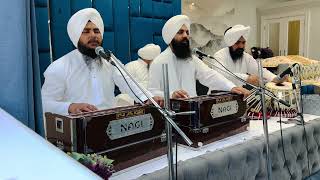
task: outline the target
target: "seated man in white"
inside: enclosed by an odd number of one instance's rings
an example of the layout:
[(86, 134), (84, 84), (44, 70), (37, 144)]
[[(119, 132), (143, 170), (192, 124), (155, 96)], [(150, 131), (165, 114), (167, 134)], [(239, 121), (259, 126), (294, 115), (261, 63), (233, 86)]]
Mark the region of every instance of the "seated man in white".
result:
[[(214, 54), (214, 58), (225, 66), (229, 70), (245, 81), (252, 84), (257, 85), (259, 84), (259, 80), (258, 67), (256, 60), (249, 54), (245, 52), (246, 41), (248, 40), (250, 31), (250, 27), (246, 27), (242, 25), (236, 25), (231, 28), (227, 29), (224, 36), (224, 41), (228, 47), (224, 48), (220, 50)], [(277, 76), (266, 69), (263, 69), (263, 77), (265, 82), (269, 82), (271, 81), (277, 83), (283, 82), (286, 78), (278, 79)], [(215, 67), (211, 67), (220, 72), (227, 78), (235, 84), (240, 86), (245, 84), (229, 75), (218, 70)], [(211, 59), (210, 61), (220, 68), (224, 68), (219, 64), (215, 60)]]
[(163, 90), (164, 84), (162, 78), (162, 64), (168, 64), (169, 84), (170, 89), (169, 89), (171, 98), (185, 98), (197, 96), (196, 91), (196, 80), (212, 89), (229, 91), (247, 96), (251, 92), (241, 87), (237, 87), (222, 75), (215, 70), (211, 69), (195, 56), (192, 56), (189, 42), (190, 38), (190, 18), (184, 15), (178, 15), (169, 19), (165, 24), (162, 30), (162, 36), (165, 42), (168, 46), (152, 63), (150, 67), (150, 74), (148, 87), (151, 92), (160, 96), (163, 96)]
[[(114, 87), (116, 85), (123, 91), (135, 98), (118, 69), (101, 57), (96, 55), (95, 48), (101, 46), (104, 29), (103, 21), (98, 11), (92, 8), (86, 8), (75, 13), (70, 19), (67, 26), (68, 35), (76, 49), (70, 52), (52, 63), (46, 70), (44, 74), (45, 80), (42, 89), (42, 100), (44, 112), (50, 112), (65, 115), (72, 113), (77, 113), (93, 111), (100, 109), (105, 109), (115, 107)], [(140, 97), (135, 100), (144, 102), (148, 99), (129, 78), (125, 76), (130, 86), (138, 97)], [(162, 103), (162, 98), (158, 97), (153, 97), (158, 103)]]
[[(148, 44), (138, 50), (138, 54), (139, 58), (137, 60), (129, 62), (129, 63), (125, 65), (125, 66), (128, 71), (138, 82), (140, 84), (144, 87), (147, 88), (149, 79), (149, 69), (150, 65), (155, 57), (156, 57), (160, 54), (161, 50), (160, 46), (153, 44)], [(133, 99), (127, 94), (119, 94), (116, 98), (116, 105), (119, 106), (124, 106), (133, 105), (134, 103), (134, 99)]]

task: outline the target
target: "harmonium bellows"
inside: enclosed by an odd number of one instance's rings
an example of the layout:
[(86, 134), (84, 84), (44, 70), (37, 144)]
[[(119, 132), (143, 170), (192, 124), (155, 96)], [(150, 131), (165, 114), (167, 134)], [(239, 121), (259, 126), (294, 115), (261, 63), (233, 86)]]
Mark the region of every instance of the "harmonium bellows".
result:
[(239, 95), (228, 92), (216, 92), (209, 95), (200, 96), (183, 100), (171, 100), (171, 107), (173, 111), (178, 112), (191, 111), (195, 111), (196, 113), (190, 116), (178, 115), (174, 118), (177, 123), (190, 139), (194, 142), (192, 146), (196, 148), (209, 143), (241, 132), (246, 131), (249, 124), (249, 119), (246, 118), (246, 103), (243, 99), (243, 95)]
[(81, 153), (92, 153), (105, 154), (108, 158), (116, 160), (114, 162), (116, 170), (120, 170), (145, 161), (167, 153), (166, 147), (165, 124), (160, 114), (157, 109), (150, 106), (142, 105), (137, 105), (135, 106), (121, 107), (117, 108), (74, 115), (64, 116), (50, 113), (46, 113), (46, 136), (48, 141), (49, 141), (64, 151), (69, 152), (75, 151)]

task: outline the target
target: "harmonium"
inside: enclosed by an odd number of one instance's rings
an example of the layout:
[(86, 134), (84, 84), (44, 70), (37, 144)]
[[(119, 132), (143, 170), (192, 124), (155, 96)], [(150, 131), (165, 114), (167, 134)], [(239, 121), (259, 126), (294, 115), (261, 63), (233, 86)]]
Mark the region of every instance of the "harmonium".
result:
[[(178, 125), (186, 134), (193, 142), (192, 147), (197, 148), (217, 140), (242, 132), (246, 131), (249, 124), (249, 120), (246, 116), (246, 103), (243, 99), (243, 95), (239, 95), (228, 92), (223, 92), (221, 91), (210, 94), (182, 100), (176, 99), (171, 99), (171, 109), (176, 112), (195, 111), (195, 114), (191, 115), (178, 115), (175, 117), (175, 121)], [(179, 139), (179, 142), (184, 143), (183, 139)]]
[(115, 170), (120, 170), (162, 155), (167, 154), (166, 144), (165, 123), (157, 109), (151, 106), (143, 105), (137, 105), (133, 106), (130, 106), (85, 113), (64, 116), (50, 113), (46, 113), (46, 139), (64, 151), (68, 152), (91, 153), (103, 154), (114, 161)]

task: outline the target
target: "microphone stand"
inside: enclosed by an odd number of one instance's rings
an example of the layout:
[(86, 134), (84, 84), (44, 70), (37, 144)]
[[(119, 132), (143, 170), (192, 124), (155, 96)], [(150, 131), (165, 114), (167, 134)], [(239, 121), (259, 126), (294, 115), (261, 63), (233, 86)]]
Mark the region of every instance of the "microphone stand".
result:
[[(171, 180), (175, 180), (176, 178), (174, 175), (175, 170), (174, 169), (173, 159), (172, 146), (173, 146), (172, 139), (172, 126), (176, 131), (190, 147), (193, 143), (186, 135), (177, 125), (171, 118), (177, 115), (185, 115), (194, 114), (195, 112), (196, 111), (192, 111), (177, 113), (174, 112), (169, 110), (169, 96), (165, 96), (166, 108), (168, 109), (162, 109), (152, 97), (152, 96), (144, 87), (140, 85), (126, 69), (120, 60), (115, 57), (111, 51), (109, 51), (111, 56), (109, 60), (110, 63), (120, 68), (129, 78), (143, 93), (151, 102), (163, 116), (163, 117), (166, 121), (167, 125), (166, 129), (166, 133), (168, 149), (168, 153), (169, 175), (169, 179)], [(166, 85), (165, 91), (167, 95), (169, 94), (168, 78), (168, 74), (167, 70), (164, 70), (164, 77)]]
[[(297, 116), (300, 117), (300, 121), (298, 118), (297, 121), (300, 122), (296, 125), (300, 125), (304, 126), (305, 122), (304, 119), (303, 110), (301, 94), (302, 94), (301, 90), (301, 86), (299, 85), (300, 97), (298, 97), (297, 90), (297, 81), (300, 85), (301, 79), (300, 74), (300, 64), (298, 64), (298, 68), (296, 73), (293, 72), (291, 73), (292, 77), (292, 85), (293, 93), (294, 95), (297, 108)], [(299, 78), (298, 80), (296, 79)]]
[[(268, 180), (271, 180), (272, 178), (272, 171), (271, 166), (272, 162), (271, 161), (270, 150), (269, 137), (267, 119), (266, 114), (265, 95), (266, 95), (264, 86), (263, 77), (263, 69), (262, 65), (261, 60), (260, 58), (257, 58), (258, 69), (259, 75), (260, 85), (260, 89), (259, 89), (261, 101), (262, 107), (262, 115), (264, 131), (265, 139), (266, 153), (267, 163), (266, 161), (268, 176)], [(281, 117), (281, 114), (280, 115)]]
[[(251, 87), (256, 90), (254, 92), (260, 93), (260, 89), (263, 89), (268, 91), (264, 94), (266, 95), (280, 103), (288, 107), (290, 107), (290, 104), (285, 101), (280, 99), (263, 87), (259, 87), (247, 82), (234, 74), (231, 72), (227, 70), (225, 70), (217, 66), (210, 61), (203, 59), (203, 60), (205, 63), (210, 65), (210, 66), (215, 68), (222, 72), (227, 74), (231, 76), (245, 84)], [(219, 63), (222, 67), (226, 69), (218, 60), (213, 57), (209, 55), (205, 56), (207, 57), (214, 60)], [(244, 99), (245, 101), (248, 97)]]
[[(169, 178), (170, 180), (174, 179), (178, 179), (175, 176), (177, 169), (175, 169), (173, 158), (173, 150), (172, 152), (173, 147), (172, 132), (172, 127), (171, 125), (167, 120), (166, 125), (166, 130), (167, 144), (167, 148), (168, 152), (167, 155), (169, 166)], [(170, 98), (169, 85), (168, 68), (168, 64), (162, 64), (163, 77), (164, 87), (164, 108), (169, 111), (170, 109)], [(177, 148), (176, 146), (175, 148)], [(176, 155), (177, 157), (177, 154)]]
[(256, 90), (254, 91), (260, 95), (260, 97), (262, 106), (263, 120), (263, 125), (265, 138), (266, 154), (267, 159), (266, 163), (267, 167), (268, 180), (271, 180), (272, 178), (271, 160), (270, 153), (270, 147), (269, 140), (268, 127), (266, 115), (265, 96), (266, 95), (270, 97), (284, 105), (288, 107), (291, 105), (280, 99), (274, 95), (268, 92), (267, 94), (265, 91), (266, 89), (264, 88), (263, 77), (263, 72), (261, 62), (261, 60), (257, 60), (258, 64), (258, 69), (260, 77), (260, 87), (258, 87), (252, 84), (247, 82), (228, 70), (225, 66), (221, 64), (218, 60), (213, 57), (209, 55), (205, 55), (207, 57), (214, 60), (219, 64), (227, 70), (223, 70), (222, 68), (216, 66), (216, 65), (209, 61), (204, 59), (203, 61), (211, 66), (216, 68), (222, 72), (226, 73), (231, 76), (250, 86)]

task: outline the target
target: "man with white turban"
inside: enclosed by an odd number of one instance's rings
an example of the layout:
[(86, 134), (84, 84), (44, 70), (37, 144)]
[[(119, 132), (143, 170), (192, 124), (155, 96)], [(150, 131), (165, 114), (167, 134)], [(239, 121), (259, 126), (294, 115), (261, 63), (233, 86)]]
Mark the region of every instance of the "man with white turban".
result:
[[(161, 50), (160, 46), (153, 44), (148, 44), (138, 50), (138, 54), (139, 58), (137, 60), (129, 62), (129, 63), (125, 65), (125, 66), (128, 71), (138, 82), (139, 83), (146, 88), (147, 88), (149, 79), (149, 71), (150, 63), (151, 65), (153, 59), (158, 56), (161, 52)], [(116, 102), (117, 106), (123, 106), (132, 105), (134, 104), (134, 100), (127, 94), (119, 94), (116, 98)]]
[[(104, 29), (103, 21), (98, 11), (92, 8), (86, 8), (75, 13), (70, 19), (67, 26), (68, 35), (76, 49), (70, 52), (52, 63), (44, 73), (45, 81), (42, 90), (42, 97), (44, 112), (51, 112), (64, 115), (71, 113), (87, 112), (114, 107), (115, 103), (114, 90), (115, 84), (123, 91), (129, 94), (138, 101), (145, 101), (148, 99), (126, 75), (125, 77), (138, 98), (136, 98), (129, 88), (124, 79), (117, 68), (95, 53), (95, 48), (101, 46)], [(160, 103), (162, 98), (154, 97)]]
[(155, 58), (161, 53), (161, 49), (160, 46), (153, 44), (148, 44), (138, 50), (138, 56), (139, 56), (138, 60), (137, 60), (130, 62), (125, 66), (126, 68), (133, 77), (135, 77), (136, 80), (145, 87), (147, 88), (149, 79), (149, 69), (150, 65), (154, 59)]
[(188, 17), (184, 15), (178, 15), (169, 19), (165, 24), (162, 30), (162, 35), (165, 42), (168, 46), (166, 50), (162, 52), (159, 56), (155, 58), (150, 67), (149, 89), (152, 93), (163, 96), (162, 68), (162, 64), (168, 64), (169, 84), (170, 97), (175, 98), (185, 98), (197, 96), (196, 91), (196, 80), (212, 89), (219, 90), (224, 90), (246, 95), (248, 95), (249, 91), (241, 87), (237, 87), (223, 76), (214, 70), (211, 69), (196, 57), (191, 55), (190, 44), (189, 46), (190, 21)]
[[(225, 31), (224, 40), (228, 47), (224, 48), (220, 50), (214, 54), (214, 58), (224, 65), (227, 69), (235, 73), (239, 77), (251, 84), (257, 85), (259, 84), (258, 67), (256, 60), (250, 55), (244, 51), (246, 42), (248, 40), (250, 32), (250, 27), (242, 25), (236, 25), (230, 28)], [(279, 83), (285, 80), (285, 78), (279, 80), (276, 75), (272, 73), (266, 69), (263, 69), (264, 81), (270, 82), (271, 81)], [(221, 72), (226, 77), (235, 84), (239, 86), (244, 85), (243, 83), (231, 76), (225, 73)], [(214, 60), (210, 61), (215, 64), (215, 65), (223, 69), (221, 65)]]

